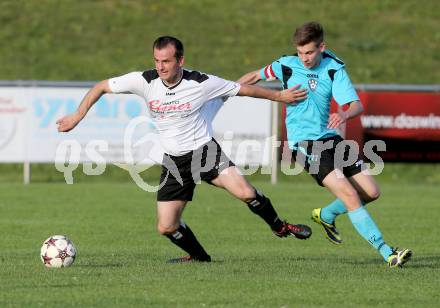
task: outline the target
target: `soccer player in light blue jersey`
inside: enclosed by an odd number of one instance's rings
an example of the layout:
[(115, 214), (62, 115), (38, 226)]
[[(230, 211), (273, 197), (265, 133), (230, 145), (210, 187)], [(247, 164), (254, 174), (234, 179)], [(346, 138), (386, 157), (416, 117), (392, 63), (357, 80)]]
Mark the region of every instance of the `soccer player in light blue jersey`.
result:
[[(385, 242), (379, 229), (365, 208), (365, 204), (377, 199), (380, 194), (379, 187), (373, 178), (367, 171), (357, 153), (357, 161), (347, 167), (346, 163), (353, 151), (338, 133), (336, 129), (348, 120), (357, 116), (363, 111), (362, 105), (345, 69), (345, 64), (333, 53), (327, 50), (324, 41), (324, 30), (318, 22), (308, 22), (295, 30), (293, 38), (297, 53), (291, 56), (283, 56), (260, 70), (251, 72), (238, 79), (241, 84), (253, 84), (261, 80), (280, 80), (285, 89), (294, 87), (308, 90), (307, 98), (296, 104), (286, 106), (286, 122), (288, 145), (297, 161), (314, 177), (318, 184), (325, 187), (336, 196), (336, 200), (324, 207), (312, 210), (312, 219), (324, 229), (327, 238), (333, 243), (339, 245), (343, 243), (334, 221), (339, 215), (347, 213), (357, 232), (377, 250), (390, 267), (400, 267), (411, 258), (412, 252), (408, 249), (393, 249)], [(339, 106), (348, 105), (345, 111), (330, 114), (330, 103), (333, 96)]]

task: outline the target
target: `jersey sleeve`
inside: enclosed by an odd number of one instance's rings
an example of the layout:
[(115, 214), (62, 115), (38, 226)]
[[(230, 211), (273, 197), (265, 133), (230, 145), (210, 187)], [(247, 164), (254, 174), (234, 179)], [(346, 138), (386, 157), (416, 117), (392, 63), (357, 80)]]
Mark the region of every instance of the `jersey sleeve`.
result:
[(223, 97), (231, 97), (237, 95), (240, 89), (240, 84), (235, 82), (223, 79), (212, 75), (208, 75), (208, 79), (204, 80), (204, 93), (206, 101), (216, 98)]
[(118, 77), (110, 78), (108, 82), (110, 90), (114, 93), (129, 93), (136, 94), (140, 96), (143, 96), (149, 85), (142, 76), (142, 72), (132, 72)]
[(260, 72), (260, 76), (262, 80), (271, 81), (273, 80), (280, 79), (281, 75), (281, 63), (277, 60), (261, 69)]
[(332, 87), (332, 95), (337, 103), (341, 106), (354, 101), (358, 101), (359, 98), (349, 77), (344, 68), (341, 68), (335, 72)]

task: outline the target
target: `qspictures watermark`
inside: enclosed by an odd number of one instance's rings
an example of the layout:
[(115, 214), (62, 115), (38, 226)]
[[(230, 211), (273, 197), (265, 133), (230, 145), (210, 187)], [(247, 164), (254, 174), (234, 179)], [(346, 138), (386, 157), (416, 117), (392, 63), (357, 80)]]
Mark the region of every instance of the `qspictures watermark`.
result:
[[(149, 132), (139, 139), (135, 138), (136, 130), (139, 126), (150, 122), (150, 118), (139, 116), (130, 121), (124, 131), (123, 150), (123, 163), (111, 163), (114, 165), (126, 170), (137, 186), (146, 192), (156, 192), (163, 186), (170, 175), (174, 177), (179, 183), (183, 183), (178, 167), (171, 160), (159, 161), (153, 153), (163, 152), (160, 143), (158, 133)], [(386, 151), (386, 143), (381, 140), (371, 140), (365, 143), (362, 152), (367, 159), (375, 164), (371, 169), (371, 164), (365, 164), (359, 158), (360, 149), (358, 144), (352, 140), (344, 140), (339, 142), (334, 146), (334, 140), (326, 141), (313, 141), (310, 151), (310, 142), (300, 142), (295, 149), (296, 154), (293, 158), (297, 164), (281, 164), (281, 172), (290, 176), (297, 175), (304, 171), (305, 164), (309, 163), (309, 174), (318, 174), (322, 153), (334, 148), (334, 167), (338, 176), (343, 176), (341, 170), (354, 164), (362, 166), (362, 172), (372, 175), (380, 174), (384, 168), (383, 161), (377, 152)], [(103, 174), (108, 163), (102, 154), (109, 153), (109, 143), (104, 140), (93, 140), (82, 146), (79, 141), (72, 139), (62, 141), (57, 147), (55, 161), (55, 168), (62, 173), (67, 184), (74, 184), (73, 173), (83, 160), (83, 173), (87, 175), (94, 176)], [(191, 174), (195, 183), (200, 183), (201, 173), (206, 172), (215, 167), (215, 161), (203, 159), (203, 157), (216, 157), (218, 148), (208, 146), (205, 153), (196, 150), (192, 152), (191, 165)], [(151, 168), (154, 164), (165, 165), (167, 174), (158, 185), (149, 184), (142, 178), (141, 173)], [(260, 141), (254, 140), (243, 140), (236, 146), (235, 157), (246, 157), (249, 151), (261, 151), (265, 150)], [(221, 155), (229, 155), (229, 157), (220, 157), (220, 162), (229, 160), (230, 156), (231, 144), (235, 134), (231, 130), (223, 134), (223, 151)], [(244, 168), (242, 174), (251, 175), (263, 170), (259, 165)], [(142, 160), (135, 161), (134, 150), (142, 145), (146, 145)], [(265, 140), (274, 147), (279, 147), (282, 143), (271, 136)], [(293, 152), (284, 150), (282, 154), (284, 161), (291, 161)], [(83, 159), (80, 159), (83, 152)]]

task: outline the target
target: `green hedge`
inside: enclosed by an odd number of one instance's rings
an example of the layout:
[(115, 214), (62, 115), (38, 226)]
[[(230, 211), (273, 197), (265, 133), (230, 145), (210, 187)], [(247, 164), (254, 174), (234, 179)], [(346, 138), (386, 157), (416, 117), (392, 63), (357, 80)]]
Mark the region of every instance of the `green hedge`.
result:
[(142, 70), (152, 66), (151, 45), (153, 40), (160, 35), (174, 35), (182, 39), (186, 48), (186, 66), (235, 80), (244, 73), (261, 67), (283, 54), (293, 53), (289, 38), (296, 27), (307, 20), (318, 20), (325, 26), (329, 48), (334, 51), (347, 63), (349, 72), (354, 83), (440, 84), (440, 55), (437, 50), (440, 43), (440, 33), (438, 29), (438, 0), (416, 1), (412, 0), (364, 1), (284, 1), (230, 0), (130, 1), (108, 0), (104, 1), (72, 0), (2, 0), (0, 6), (0, 79), (81, 80), (99, 80), (134, 70)]

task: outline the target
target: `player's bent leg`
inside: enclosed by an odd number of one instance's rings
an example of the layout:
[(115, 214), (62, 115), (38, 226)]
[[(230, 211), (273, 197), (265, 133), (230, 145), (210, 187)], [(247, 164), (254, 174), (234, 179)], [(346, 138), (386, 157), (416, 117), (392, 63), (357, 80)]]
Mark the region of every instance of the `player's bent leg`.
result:
[(344, 201), (348, 211), (348, 215), (357, 232), (375, 248), (379, 252), (386, 263), (393, 252), (391, 247), (386, 244), (379, 229), (369, 214), (365, 207), (361, 206), (361, 202), (354, 187), (350, 183), (347, 178), (339, 176), (335, 178), (336, 177), (325, 178), (323, 182), (325, 186), (339, 198)]
[(323, 185), (329, 189), (337, 198), (337, 199), (324, 208), (320, 208), (312, 210), (312, 219), (323, 227), (326, 236), (332, 244), (342, 244), (342, 239), (335, 225), (335, 219), (338, 215), (346, 213), (348, 207), (348, 210), (354, 210), (361, 206), (362, 203), (355, 188), (346, 177), (341, 175), (337, 170), (333, 170), (323, 179)]
[[(362, 164), (360, 165), (357, 163), (343, 169), (343, 173), (345, 176), (355, 189), (360, 197), (362, 206), (378, 198), (380, 194), (378, 186), (372, 177), (368, 174), (368, 170), (364, 168)], [(344, 202), (338, 198), (321, 209), (319, 213), (320, 217), (317, 217), (317, 213), (319, 209), (315, 209), (313, 216), (320, 219), (327, 224), (333, 224), (339, 215), (348, 213)], [(331, 168), (328, 161), (324, 159), (323, 163), (325, 168), (320, 169), (320, 172), (317, 176), (317, 180), (321, 179), (321, 184), (326, 175), (326, 172), (332, 172), (327, 170)]]
[(165, 235), (174, 233), (179, 227), (179, 225), (182, 214), (187, 202), (179, 200), (175, 200), (171, 201), (157, 201), (157, 230), (161, 235)]
[(211, 258), (206, 252), (197, 239), (190, 228), (185, 224), (181, 218), (186, 202), (186, 201), (175, 200), (171, 201), (159, 201), (157, 205), (158, 229), (159, 233), (167, 237), (173, 243), (189, 254), (188, 256), (169, 260), (170, 263), (197, 261), (202, 262), (210, 262)]
[(211, 180), (211, 184), (226, 190), (235, 197), (239, 199), (244, 202), (247, 202), (255, 198), (255, 190), (253, 187), (240, 172), (235, 166), (231, 166), (222, 171), (215, 179)]
[[(352, 185), (358, 193), (362, 203), (362, 206), (379, 198), (380, 194), (379, 188), (375, 180), (370, 174), (359, 173), (354, 175), (347, 178)], [(325, 207), (321, 209), (320, 214), (320, 218), (325, 222), (329, 224), (333, 224), (335, 220), (339, 215), (346, 214), (347, 210), (344, 204), (341, 200), (337, 198), (332, 202)]]
[(334, 170), (326, 176), (322, 182), (325, 187), (339, 199), (342, 201), (348, 211), (355, 210), (361, 206), (361, 201), (357, 192), (351, 184), (346, 177), (336, 170)]
[(359, 206), (359, 198), (356, 191), (347, 179), (335, 170), (333, 170), (322, 180), (322, 184), (332, 192), (338, 198), (324, 208), (316, 209), (312, 212), (312, 219), (323, 226), (326, 230), (326, 231), (330, 237), (329, 240), (338, 245), (339, 240), (335, 240), (332, 235), (336, 217), (347, 212), (347, 208), (354, 209)]
[(380, 197), (380, 190), (378, 185), (374, 178), (373, 178), (366, 170), (362, 172), (354, 175), (348, 178), (350, 182), (357, 191), (361, 199), (364, 203), (368, 203), (374, 201)]
[(323, 185), (331, 191), (338, 199), (328, 206), (324, 208), (317, 208), (312, 211), (312, 220), (322, 226), (326, 237), (330, 242), (336, 245), (342, 244), (342, 238), (335, 224), (336, 210), (338, 214), (344, 212), (347, 204), (352, 208), (356, 208), (360, 203), (356, 192), (345, 177), (338, 176), (337, 171), (333, 170), (322, 181)]
[(211, 183), (217, 186), (225, 189), (234, 196), (246, 203), (251, 211), (262, 218), (270, 227), (275, 235), (279, 237), (286, 237), (292, 235), (300, 239), (306, 239), (310, 237), (312, 232), (309, 226), (303, 225), (294, 225), (280, 219), (269, 198), (268, 198), (254, 188), (244, 177), (235, 166), (226, 169), (217, 176)]

